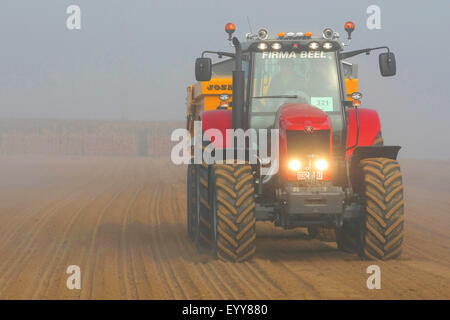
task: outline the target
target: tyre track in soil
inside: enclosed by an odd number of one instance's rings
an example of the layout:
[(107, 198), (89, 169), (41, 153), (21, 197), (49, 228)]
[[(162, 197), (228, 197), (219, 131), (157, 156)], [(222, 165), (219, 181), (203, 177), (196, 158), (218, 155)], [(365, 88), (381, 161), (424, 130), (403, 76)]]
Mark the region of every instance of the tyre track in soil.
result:
[[(76, 188), (76, 193), (71, 192), (68, 196), (59, 201), (55, 201), (54, 205), (45, 210), (36, 212), (36, 215), (41, 214), (31, 228), (27, 220), (22, 224), (21, 224), (16, 232), (11, 232), (9, 236), (7, 236), (3, 243), (14, 242), (18, 242), (18, 246), (14, 250), (22, 254), (12, 255), (10, 260), (6, 259), (3, 262), (4, 266), (0, 270), (1, 278), (5, 280), (0, 283), (0, 298), (3, 294), (5, 289), (17, 276), (22, 271), (18, 267), (26, 261), (29, 256), (33, 254), (38, 243), (35, 241), (40, 233), (44, 230), (50, 220), (65, 208), (69, 209), (80, 202), (83, 203), (87, 197), (85, 187), (89, 185), (92, 181), (92, 180), (87, 183), (85, 182)], [(0, 248), (0, 256), (4, 256), (5, 252), (3, 249), (5, 245)], [(23, 235), (25, 235), (30, 235), (27, 237)]]
[[(121, 295), (126, 295), (126, 290), (124, 287), (124, 278), (118, 267), (118, 261), (113, 257), (118, 257), (121, 244), (121, 240), (116, 229), (111, 230), (107, 228), (111, 225), (116, 227), (116, 219), (121, 217), (128, 206), (130, 194), (130, 189), (134, 188), (134, 177), (133, 170), (122, 181), (118, 181), (115, 189), (107, 202), (97, 214), (88, 250), (84, 255), (83, 269), (86, 276), (83, 280), (85, 284), (80, 297), (82, 299), (92, 299), (98, 279), (102, 279), (101, 283), (103, 287), (110, 277), (120, 279), (120, 283), (117, 283), (119, 287), (113, 287), (113, 290), (118, 290)], [(110, 255), (105, 256), (104, 247), (108, 243), (112, 244), (114, 249), (110, 251)], [(122, 170), (126, 172), (133, 168), (133, 163), (129, 162)], [(101, 291), (97, 295), (103, 298)]]
[(155, 244), (154, 248), (162, 261), (161, 266), (166, 269), (166, 278), (167, 284), (174, 299), (186, 299), (187, 297), (186, 288), (180, 278), (184, 274), (181, 272), (177, 272), (176, 267), (171, 260), (172, 251), (168, 250), (167, 242), (171, 239), (172, 235), (160, 232), (165, 224), (161, 222), (165, 217), (161, 215), (168, 213), (164, 211), (163, 201), (169, 200), (164, 197), (164, 188), (165, 184), (163, 180), (160, 180), (159, 187), (153, 192), (157, 195), (155, 198), (155, 211), (150, 211), (149, 213), (154, 218), (151, 222), (155, 233)]
[[(219, 279), (222, 286), (227, 289), (228, 293), (232, 299), (236, 299), (240, 296), (244, 296), (246, 290), (250, 291), (251, 295), (260, 295), (265, 298), (271, 298), (272, 296), (269, 291), (265, 290), (265, 286), (261, 286), (260, 280), (264, 278), (253, 270), (245, 267), (247, 263), (235, 265), (235, 268), (228, 268), (227, 263), (218, 261), (214, 261), (214, 263), (210, 263), (210, 268), (202, 269), (203, 273), (207, 275), (208, 279), (215, 279)], [(174, 205), (167, 211), (172, 212), (171, 218), (174, 219), (169, 222), (182, 226), (179, 222), (182, 218), (184, 214), (186, 197), (175, 197), (176, 201), (170, 202)], [(193, 248), (192, 244), (186, 236), (178, 242), (183, 244), (181, 245), (187, 249), (188, 247)], [(169, 196), (173, 197), (173, 195), (180, 194), (179, 186), (174, 188), (173, 184), (170, 188), (171, 190)], [(214, 284), (214, 280), (209, 281)], [(191, 254), (196, 255), (195, 251)], [(183, 200), (183, 204), (179, 203)], [(233, 281), (233, 279), (237, 279), (237, 281)], [(227, 283), (231, 281), (231, 285)], [(175, 233), (180, 235), (180, 232)], [(181, 228), (185, 229), (185, 226)]]
[[(19, 211), (22, 219), (18, 224), (14, 219), (8, 224), (2, 226), (7, 232), (2, 233), (0, 236), (0, 243), (4, 243), (9, 241), (16, 235), (22, 233), (22, 228), (30, 223), (30, 221), (26, 219), (31, 215), (38, 216), (39, 219), (43, 219), (48, 212), (56, 210), (63, 206), (76, 197), (71, 189), (57, 189), (55, 185), (53, 188), (49, 187), (49, 193), (56, 190), (62, 191), (60, 196), (55, 196), (55, 199), (48, 204), (43, 205), (36, 208), (32, 206), (23, 208), (23, 211), (18, 209), (21, 207), (16, 206), (12, 209), (2, 212), (2, 214), (17, 213)], [(77, 194), (81, 194), (85, 193), (84, 188), (90, 184), (94, 179), (86, 183), (86, 181), (82, 181), (75, 189)], [(48, 193), (42, 190), (42, 191), (37, 193)], [(10, 226), (14, 226), (14, 228), (10, 228)]]
[[(124, 238), (127, 239), (126, 254), (130, 265), (128, 273), (128, 278), (132, 285), (127, 284), (128, 290), (130, 292), (134, 292), (134, 295), (128, 294), (128, 298), (140, 299), (143, 295), (153, 289), (146, 270), (145, 267), (146, 263), (145, 258), (146, 249), (145, 248), (147, 233), (144, 227), (142, 229), (142, 221), (140, 215), (147, 212), (149, 201), (147, 196), (151, 190), (146, 183), (142, 183), (141, 188), (132, 209), (128, 210), (123, 226), (124, 233), (123, 234)], [(144, 181), (151, 177), (144, 176)], [(141, 232), (144, 231), (141, 238)], [(128, 232), (130, 236), (126, 236)]]
[[(185, 269), (194, 283), (192, 287), (196, 288), (195, 292), (191, 292), (193, 298), (200, 299), (212, 295), (221, 299), (226, 299), (227, 295), (231, 296), (230, 292), (225, 292), (217, 285), (216, 280), (211, 278), (210, 272), (208, 272), (204, 266), (205, 261), (209, 258), (204, 255), (201, 255), (193, 244), (186, 236), (182, 236), (181, 229), (180, 227), (180, 231), (174, 232), (172, 236), (176, 242), (176, 254), (179, 254), (182, 258), (184, 264), (192, 266)], [(172, 217), (173, 221), (178, 221), (177, 216), (172, 210)], [(196, 256), (196, 260), (192, 258)]]
[[(179, 223), (178, 214), (178, 208), (172, 205), (176, 203), (177, 195), (181, 193), (175, 191), (169, 186), (167, 186), (167, 182), (172, 180), (169, 175), (164, 175), (161, 186), (164, 194), (160, 196), (161, 210), (156, 210), (156, 223), (155, 227), (156, 231), (159, 235), (159, 239), (164, 242), (164, 248), (167, 255), (171, 255), (183, 257), (184, 261), (168, 261), (172, 270), (178, 270), (179, 275), (186, 271), (186, 264), (192, 265), (192, 257), (200, 257), (205, 258), (205, 255), (198, 255), (195, 248), (188, 238), (185, 232), (186, 228)], [(183, 279), (187, 284), (182, 284), (182, 279), (176, 279), (183, 289), (184, 298), (191, 298), (192, 296), (201, 297), (203, 292), (212, 290), (211, 288), (217, 292), (220, 298), (235, 297), (232, 291), (226, 284), (221, 289), (217, 283), (217, 277), (212, 277), (209, 269), (205, 267), (203, 261), (196, 261), (193, 268), (188, 269), (200, 272), (192, 276), (192, 272), (187, 273), (187, 277)], [(172, 233), (162, 232), (163, 229), (161, 225), (164, 218), (164, 224), (172, 228), (177, 227), (178, 230)], [(198, 282), (198, 279), (207, 278), (207, 281)], [(166, 165), (164, 169), (167, 172), (168, 167)], [(183, 253), (189, 252), (188, 257)], [(167, 245), (172, 242), (172, 246)], [(186, 290), (185, 286), (188, 286), (188, 290)], [(199, 285), (203, 282), (203, 286)], [(186, 292), (189, 293), (188, 297)]]
[[(64, 259), (65, 252), (63, 251), (65, 243), (69, 233), (71, 232), (77, 220), (80, 219), (90, 206), (92, 206), (95, 202), (99, 201), (102, 195), (102, 192), (98, 192), (94, 195), (93, 193), (91, 196), (79, 209), (73, 214), (69, 222), (63, 232), (61, 237), (59, 241), (47, 255), (45, 261), (46, 266), (41, 267), (44, 269), (38, 283), (29, 287), (35, 292), (28, 292), (24, 293), (27, 295), (27, 293), (34, 299), (39, 299), (40, 294), (47, 295), (47, 289), (51, 280), (53, 274), (57, 273), (57, 266), (60, 264), (59, 261)], [(102, 177), (106, 178), (112, 174), (112, 172), (105, 172)]]
[[(150, 175), (143, 180), (145, 181), (140, 193), (142, 198), (135, 202), (140, 204), (140, 208), (134, 207), (135, 210), (127, 210), (128, 214), (122, 220), (122, 239), (132, 238), (132, 245), (127, 244), (126, 247), (122, 247), (122, 252), (126, 252), (127, 256), (127, 260), (122, 260), (122, 268), (126, 270), (127, 278), (124, 279), (127, 290), (127, 298), (136, 298), (140, 296), (139, 290), (149, 291), (156, 294), (160, 294), (165, 291), (171, 295), (175, 295), (174, 288), (179, 286), (179, 284), (173, 284), (172, 278), (176, 277), (172, 270), (168, 270), (167, 266), (164, 266), (161, 260), (165, 260), (160, 250), (160, 245), (156, 246), (151, 245), (156, 242), (155, 233), (150, 233), (150, 237), (154, 238), (150, 242), (151, 246), (147, 253), (146, 247), (147, 243), (140, 240), (143, 240), (135, 237), (134, 232), (127, 233), (130, 219), (133, 218), (133, 221), (139, 221), (139, 217), (130, 213), (134, 212), (138, 214), (143, 213), (145, 219), (149, 212), (153, 212), (158, 209), (156, 205), (158, 204), (160, 196), (159, 195), (160, 191), (157, 186), (157, 184), (149, 186), (145, 184), (156, 179), (156, 183), (160, 178)], [(156, 262), (155, 268), (160, 271), (160, 275), (165, 280), (161, 281), (159, 278), (152, 277), (154, 273), (154, 268), (147, 268), (148, 263), (153, 264)], [(140, 269), (144, 275), (140, 277), (135, 269), (139, 269), (136, 265), (136, 257), (141, 257), (141, 265), (145, 265)], [(142, 263), (149, 256), (150, 261), (146, 263)], [(143, 281), (136, 282), (137, 278), (143, 278)], [(132, 291), (136, 294), (133, 296), (128, 294)]]
[[(18, 224), (15, 217), (19, 216), (21, 217), (38, 212), (44, 212), (48, 210), (43, 208), (50, 202), (59, 202), (68, 194), (70, 195), (73, 190), (67, 188), (67, 181), (72, 184), (76, 180), (77, 186), (81, 187), (86, 185), (86, 177), (90, 177), (95, 172), (95, 168), (86, 168), (87, 172), (80, 172), (75, 170), (64, 180), (61, 179), (61, 168), (55, 168), (47, 164), (48, 160), (44, 164), (38, 159), (37, 164), (38, 168), (33, 170), (29, 169), (21, 173), (21, 175), (31, 175), (39, 184), (39, 188), (33, 188), (33, 183), (30, 187), (29, 179), (20, 189), (22, 197), (14, 197), (14, 190), (16, 193), (21, 183), (14, 180), (17, 177), (11, 169), (11, 161), (23, 161), (23, 159), (15, 157), (7, 158), (6, 159), (0, 158), (0, 175), (2, 179), (0, 183), (0, 212), (2, 216), (14, 215), (13, 219), (9, 219), (9, 224), (0, 225), (0, 231), (6, 230), (8, 232), (1, 232), (0, 237), (0, 242), (3, 243), (4, 237), (18, 229)], [(40, 176), (42, 179), (43, 172), (48, 172), (55, 169), (53, 175), (60, 179), (41, 181)], [(19, 222), (28, 222), (25, 218)], [(9, 225), (14, 225), (13, 229), (9, 228)], [(69, 157), (66, 161), (71, 161)], [(67, 167), (67, 163), (63, 167)]]
[[(183, 296), (178, 293), (179, 284), (175, 274), (172, 271), (167, 265), (167, 260), (163, 256), (161, 250), (160, 239), (159, 241), (160, 236), (157, 230), (158, 225), (155, 217), (156, 213), (159, 208), (158, 201), (160, 198), (160, 192), (159, 188), (152, 187), (152, 195), (150, 199), (149, 206), (148, 225), (152, 227), (149, 239), (150, 241), (148, 245), (152, 258), (151, 260), (161, 279), (156, 280), (153, 276), (152, 284), (156, 287), (155, 293), (170, 297), (171, 298), (183, 298)], [(154, 274), (154, 271), (150, 270), (151, 274), (159, 278), (159, 277)]]
[[(185, 232), (186, 226), (182, 227), (179, 219), (179, 213), (178, 209), (169, 208), (162, 210), (156, 210), (154, 213), (156, 217), (156, 225), (153, 220), (153, 224), (156, 228), (156, 232), (160, 235), (158, 239), (164, 239), (165, 252), (170, 253), (174, 252), (185, 259), (182, 263), (178, 263), (174, 266), (170, 265), (171, 270), (178, 269), (180, 274), (186, 273), (186, 269), (195, 271), (194, 276), (190, 271), (188, 280), (190, 287), (190, 297), (202, 298), (208, 295), (203, 293), (214, 290), (216, 293), (215, 297), (236, 299), (236, 296), (231, 288), (222, 280), (217, 278), (216, 274), (211, 269), (204, 265), (205, 258), (208, 259), (205, 255), (200, 255), (188, 238)], [(161, 232), (164, 228), (161, 227), (161, 214), (165, 214), (165, 224), (172, 226), (180, 227), (177, 231), (171, 233)], [(175, 203), (169, 199), (173, 199), (175, 195), (171, 193), (169, 195), (160, 197), (164, 208), (170, 203)], [(166, 245), (169, 239), (175, 240), (177, 245), (173, 248)], [(163, 181), (171, 181), (166, 178), (160, 181), (159, 188), (163, 189), (167, 188)], [(202, 260), (197, 260), (192, 263), (192, 257), (201, 257)], [(186, 268), (186, 264), (194, 265), (192, 268)], [(199, 287), (199, 283), (203, 283), (203, 287)], [(184, 254), (189, 251), (188, 257)], [(177, 278), (177, 284), (181, 283)], [(171, 297), (176, 298), (176, 294)], [(203, 281), (206, 277), (206, 283)], [(194, 288), (197, 290), (192, 290)]]
[[(272, 298), (273, 296), (271, 293), (273, 286), (269, 284), (264, 275), (249, 266), (249, 263), (243, 263), (234, 265), (237, 268), (227, 268), (227, 263), (217, 261), (215, 264), (211, 262), (211, 274), (208, 274), (208, 279), (214, 279), (220, 278), (220, 275), (224, 274), (224, 278), (233, 279), (239, 279), (236, 283), (232, 284), (231, 287), (237, 287), (234, 290), (227, 285), (226, 281), (222, 281), (222, 283), (227, 289), (232, 298), (237, 299), (237, 297), (242, 297), (246, 290), (251, 292), (251, 296), (260, 295), (266, 298)], [(169, 211), (174, 213), (173, 217), (175, 221), (181, 221), (185, 209), (184, 204), (186, 201), (186, 197), (180, 198), (179, 196), (177, 200), (174, 204), (174, 208)], [(182, 241), (183, 246), (189, 246), (189, 240), (186, 236)], [(179, 194), (181, 190), (173, 190), (172, 194)], [(273, 287), (279, 290), (279, 287), (275, 286)], [(215, 280), (211, 281), (211, 283), (215, 283)], [(195, 251), (191, 254), (196, 255)], [(243, 290), (242, 287), (248, 288)], [(183, 204), (179, 203), (183, 200)]]
[[(9, 196), (8, 199), (16, 203), (11, 207), (1, 211), (1, 217), (13, 214), (8, 224), (4, 224), (0, 226), (0, 230), (7, 230), (0, 234), (0, 244), (11, 239), (7, 237), (21, 233), (21, 228), (31, 222), (27, 219), (31, 214), (42, 218), (42, 214), (44, 214), (52, 208), (63, 204), (65, 200), (73, 199), (74, 195), (74, 191), (78, 193), (85, 193), (84, 188), (90, 184), (96, 178), (91, 178), (92, 174), (96, 172), (96, 168), (91, 168), (87, 167), (87, 172), (71, 172), (67, 180), (49, 181), (43, 181), (38, 188), (31, 190), (29, 186), (25, 188), (23, 197), (13, 197)], [(75, 187), (67, 188), (67, 182), (72, 183), (77, 179)], [(38, 169), (48, 171), (50, 170), (44, 163), (43, 168)], [(41, 161), (38, 161), (38, 165), (42, 165)], [(6, 181), (10, 183), (15, 183), (12, 181)], [(86, 182), (86, 178), (91, 179)], [(82, 173), (80, 178), (78, 174)], [(29, 174), (34, 172), (26, 172)], [(69, 157), (68, 161), (71, 161)], [(15, 226), (12, 228), (9, 226)], [(23, 208), (19, 205), (21, 204)]]
[[(164, 287), (163, 283), (166, 282), (166, 275), (159, 262), (159, 258), (155, 253), (153, 245), (153, 235), (151, 231), (147, 234), (145, 231), (145, 235), (140, 242), (140, 256), (144, 281), (141, 285), (147, 288), (146, 293), (152, 296), (164, 293), (166, 295), (171, 294), (168, 288)], [(143, 219), (141, 218), (144, 224), (148, 225), (146, 210), (152, 210), (154, 205), (155, 191), (151, 186), (147, 186), (143, 192), (142, 207), (140, 212), (143, 212)], [(140, 231), (144, 228), (138, 227)], [(155, 275), (156, 269), (158, 276)]]
[[(142, 187), (133, 194), (124, 215), (121, 226), (121, 245), (119, 267), (120, 272), (124, 280), (125, 288), (125, 294), (128, 299), (139, 299), (137, 288), (135, 269), (133, 256), (132, 254), (134, 250), (130, 247), (126, 231), (128, 220), (130, 214), (130, 210), (134, 207), (135, 202), (138, 196), (142, 191)], [(131, 233), (129, 236), (132, 237)]]
[[(338, 251), (335, 245), (307, 239), (304, 230), (285, 231), (264, 223), (257, 223), (257, 250), (253, 261), (235, 264), (215, 260), (205, 253), (199, 253), (191, 240), (187, 238), (185, 220), (185, 168), (172, 166), (165, 158), (98, 158), (88, 161), (81, 158), (49, 159), (52, 165), (56, 163), (59, 171), (48, 179), (45, 190), (53, 194), (38, 200), (39, 185), (26, 187), (31, 202), (20, 201), (20, 189), (0, 191), (0, 198), (9, 198), (1, 207), (0, 226), (7, 228), (0, 236), (0, 298), (67, 299), (300, 299), (389, 299), (394, 298), (407, 299), (450, 298), (450, 238), (445, 230), (450, 224), (447, 195), (438, 185), (435, 193), (426, 186), (405, 183), (406, 201), (406, 235), (403, 255), (396, 261), (376, 262), (382, 268), (382, 290), (367, 290), (366, 285), (366, 267), (375, 262), (360, 260), (356, 256)], [(67, 291), (65, 270), (69, 264), (80, 265), (82, 272), (82, 290)], [(420, 165), (408, 163), (403, 173), (413, 181), (421, 181)], [(27, 163), (18, 163), (16, 171), (19, 177)], [(63, 189), (59, 181), (65, 175), (68, 180)], [(428, 171), (426, 175), (439, 177), (439, 171)], [(440, 185), (446, 186), (450, 180), (447, 175)], [(20, 214), (14, 215), (16, 209)]]
[[(189, 252), (189, 257), (184, 256), (185, 260), (180, 263), (177, 263), (177, 269), (186, 269), (186, 264), (193, 266), (192, 270), (200, 270), (200, 278), (204, 277), (207, 279), (207, 283), (202, 286), (195, 282), (199, 277), (190, 275), (189, 281), (191, 288), (196, 288), (196, 290), (187, 290), (190, 294), (189, 299), (193, 296), (199, 296), (209, 287), (214, 289), (222, 299), (230, 298), (235, 299), (236, 296), (230, 286), (223, 282), (223, 280), (217, 278), (211, 268), (206, 267), (204, 261), (210, 257), (203, 254), (199, 254), (185, 232), (186, 227), (179, 223), (179, 209), (176, 205), (176, 198), (173, 196), (181, 193), (174, 191), (172, 187), (170, 192), (162, 199), (165, 208), (164, 212), (170, 213), (170, 216), (166, 217), (167, 223), (173, 227), (177, 227), (178, 231), (173, 234), (165, 234), (163, 238), (177, 236), (175, 237), (176, 245), (174, 249), (166, 246), (166, 252), (170, 252), (175, 249), (178, 254), (182, 255), (182, 253), (188, 250)], [(201, 261), (192, 261), (192, 257), (196, 257), (196, 256), (204, 259)], [(160, 212), (158, 212), (158, 220), (161, 220)], [(168, 200), (174, 198), (175, 201), (168, 202)], [(167, 185), (165, 188), (167, 194)]]
[[(50, 292), (65, 292), (69, 298), (81, 298), (85, 299), (90, 297), (94, 286), (94, 282), (98, 281), (98, 287), (103, 283), (103, 278), (98, 276), (97, 259), (101, 259), (103, 253), (97, 251), (100, 225), (102, 219), (105, 214), (111, 214), (110, 210), (113, 211), (114, 205), (126, 189), (132, 185), (129, 181), (127, 182), (128, 171), (132, 164), (130, 163), (122, 163), (117, 172), (123, 172), (126, 174), (116, 174), (114, 168), (111, 172), (110, 181), (105, 181), (106, 188), (101, 188), (100, 196), (98, 201), (93, 202), (74, 223), (71, 229), (69, 238), (71, 242), (62, 260), (59, 271), (53, 282), (58, 284), (46, 290), (48, 296), (55, 296)], [(67, 275), (65, 275), (65, 268), (72, 263), (81, 266), (82, 276), (82, 288), (81, 292), (75, 290), (72, 295), (69, 294), (65, 282)], [(111, 245), (106, 241), (100, 245), (107, 248)], [(111, 276), (116, 278), (116, 275)]]
[(198, 293), (198, 289), (194, 281), (192, 281), (190, 274), (183, 274), (180, 269), (180, 264), (182, 269), (183, 267), (182, 263), (175, 262), (171, 257), (175, 255), (181, 255), (181, 252), (177, 246), (173, 246), (173, 235), (166, 232), (161, 232), (163, 229), (162, 225), (169, 223), (169, 216), (170, 212), (167, 208), (167, 203), (170, 201), (171, 197), (167, 195), (166, 177), (165, 176), (159, 181), (158, 188), (155, 192), (158, 196), (157, 198), (158, 205), (154, 213), (148, 212), (156, 218), (151, 222), (156, 233), (157, 244), (162, 250), (161, 255), (166, 263), (165, 265), (173, 276), (175, 281), (169, 283), (174, 298), (180, 297), (184, 299), (188, 298), (188, 292), (193, 291)]
[[(187, 269), (183, 265), (193, 253), (191, 247), (183, 248), (183, 245), (180, 246), (180, 232), (161, 233), (162, 228), (160, 224), (164, 224), (168, 223), (160, 220), (167, 220), (172, 211), (167, 211), (165, 207), (157, 205), (155, 198), (158, 203), (164, 202), (162, 204), (169, 202), (170, 198), (167, 199), (163, 191), (166, 187), (166, 175), (158, 177), (157, 184), (152, 185), (153, 199), (149, 201), (150, 210), (145, 213), (145, 220), (149, 226), (156, 240), (151, 247), (152, 257), (152, 261), (157, 264), (158, 268), (164, 270), (164, 265), (157, 260), (163, 257), (170, 272), (163, 272), (164, 280), (157, 283), (153, 283), (153, 287), (158, 291), (164, 288), (170, 293), (170, 298), (186, 297), (185, 285), (183, 285), (177, 274), (184, 278), (190, 288), (190, 293), (201, 298), (201, 292), (196, 284), (201, 283), (205, 283), (204, 278), (197, 270), (203, 267)], [(180, 264), (173, 265), (170, 260), (173, 255), (180, 256), (183, 260), (180, 270)], [(151, 298), (155, 296), (146, 294), (144, 298)], [(160, 252), (157, 247), (163, 247), (164, 251)], [(209, 286), (202, 287), (209, 292)], [(174, 275), (173, 281), (171, 281), (171, 275)], [(221, 291), (216, 291), (219, 296)], [(181, 243), (185, 244), (187, 242), (183, 241)], [(141, 290), (145, 292), (145, 287)], [(169, 247), (168, 243), (172, 243)]]
[[(20, 268), (16, 269), (17, 275), (9, 277), (9, 280), (14, 280), (17, 276), (18, 280), (17, 283), (24, 282), (20, 281), (27, 272), (27, 268), (37, 269), (40, 276), (27, 281), (33, 284), (24, 289), (19, 286), (18, 291), (23, 292), (26, 298), (36, 297), (36, 295), (39, 291), (41, 281), (49, 280), (42, 276), (47, 274), (49, 269), (56, 267), (60, 255), (53, 255), (53, 264), (46, 260), (51, 256), (50, 252), (59, 246), (62, 242), (66, 242), (64, 234), (59, 238), (48, 239), (55, 225), (58, 231), (60, 226), (66, 227), (66, 235), (72, 224), (67, 224), (66, 218), (70, 217), (73, 211), (77, 215), (85, 207), (85, 203), (91, 201), (92, 195), (95, 191), (96, 187), (89, 187), (94, 182), (109, 174), (101, 171), (99, 176), (94, 177), (82, 186), (81, 191), (77, 194), (71, 193), (70, 200), (56, 210), (50, 210), (54, 214), (50, 216), (45, 216), (46, 220), (41, 218), (42, 222), (38, 228), (33, 228), (34, 235), (31, 233), (37, 243), (45, 241), (49, 246), (36, 245), (27, 251), (28, 254), (33, 254), (35, 258), (33, 263), (25, 264), (25, 271)], [(10, 292), (15, 292), (14, 287), (6, 289)], [(72, 209), (77, 209), (79, 205), (81, 210), (72, 211)], [(113, 176), (114, 169), (108, 173)], [(40, 231), (48, 228), (47, 232)], [(23, 256), (24, 261), (28, 256)], [(2, 288), (8, 287), (2, 284)], [(71, 203), (75, 204), (71, 208)], [(65, 268), (61, 273), (65, 272)], [(91, 174), (88, 178), (91, 179)]]

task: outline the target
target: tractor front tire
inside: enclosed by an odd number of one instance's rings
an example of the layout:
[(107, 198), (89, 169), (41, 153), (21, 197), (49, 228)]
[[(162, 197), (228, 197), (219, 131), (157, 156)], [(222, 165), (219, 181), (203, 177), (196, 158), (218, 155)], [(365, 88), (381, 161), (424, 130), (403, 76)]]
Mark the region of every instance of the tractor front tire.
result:
[(256, 222), (255, 216), (254, 187), (252, 169), (250, 165), (246, 164), (216, 164), (208, 166), (204, 165), (201, 167), (200, 196), (200, 200), (202, 208), (200, 222), (201, 224), (200, 235), (204, 243), (208, 245), (212, 248), (212, 252), (220, 259), (225, 261), (240, 262), (250, 259), (255, 254)]
[(400, 170), (400, 166), (396, 160), (384, 158), (369, 158), (360, 161), (360, 168), (362, 175), (362, 187), (360, 191), (364, 204), (364, 210), (360, 219), (346, 222), (344, 222), (343, 228), (339, 230), (337, 236), (338, 248), (344, 251), (351, 252), (357, 252), (362, 258), (372, 260), (384, 260), (393, 259), (399, 257), (402, 251), (403, 234), (404, 224), (404, 206), (402, 176)]
[(375, 259), (386, 260), (396, 258), (401, 255), (402, 249), (404, 222), (404, 206), (402, 176), (399, 163), (395, 160), (384, 158), (369, 158), (361, 161), (361, 167), (363, 175), (363, 185), (365, 204), (365, 219), (363, 219), (365, 233), (363, 246), (360, 251), (360, 255), (367, 259)]

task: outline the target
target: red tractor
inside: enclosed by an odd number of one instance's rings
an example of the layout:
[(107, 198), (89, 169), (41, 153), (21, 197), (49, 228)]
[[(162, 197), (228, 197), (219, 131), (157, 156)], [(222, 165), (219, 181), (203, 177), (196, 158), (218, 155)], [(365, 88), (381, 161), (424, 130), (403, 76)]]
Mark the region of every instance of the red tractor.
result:
[[(352, 51), (344, 51), (346, 44), (339, 40), (339, 34), (327, 27), (318, 38), (309, 33), (281, 33), (271, 39), (264, 28), (256, 34), (247, 34), (245, 42), (241, 43), (233, 34), (235, 26), (230, 22), (225, 29), (234, 48), (234, 52), (205, 51), (196, 61), (196, 80), (201, 82), (210, 81), (215, 66), (206, 53), (228, 58), (232, 80), (232, 108), (218, 108), (209, 110), (200, 104), (188, 104), (188, 129), (192, 138), (192, 157), (187, 176), (187, 231), (200, 249), (205, 248), (218, 258), (228, 261), (245, 261), (255, 254), (256, 221), (272, 221), (274, 225), (287, 229), (300, 227), (307, 228), (310, 237), (326, 241), (336, 241), (339, 249), (357, 254), (364, 259), (390, 259), (399, 257), (402, 250), (404, 219), (402, 177), (397, 157), (400, 146), (384, 146), (381, 134), (380, 120), (376, 111), (359, 107), (362, 94), (348, 90), (355, 87), (351, 80), (356, 77), (356, 66), (344, 60), (356, 55), (379, 49), (386, 49), (379, 56), (379, 64), (382, 77), (396, 75), (395, 55), (386, 47), (370, 48)], [(254, 142), (244, 135), (244, 142), (237, 141), (235, 132), (250, 132), (263, 133)], [(349, 38), (355, 26), (351, 21), (344, 24)], [(269, 154), (260, 154), (263, 144), (271, 145)], [(214, 156), (213, 162), (205, 159), (206, 152)], [(201, 121), (201, 125), (195, 125), (195, 121)], [(224, 63), (219, 62), (223, 72)], [(200, 162), (195, 156), (200, 153)], [(216, 132), (222, 133), (221, 139)]]

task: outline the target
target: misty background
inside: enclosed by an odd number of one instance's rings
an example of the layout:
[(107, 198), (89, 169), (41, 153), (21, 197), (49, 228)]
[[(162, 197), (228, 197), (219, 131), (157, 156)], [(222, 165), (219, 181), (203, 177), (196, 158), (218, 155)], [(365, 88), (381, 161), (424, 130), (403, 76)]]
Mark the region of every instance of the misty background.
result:
[[(186, 110), (185, 103), (186, 87), (194, 81), (194, 62), (203, 50), (231, 50), (223, 28), (227, 22), (234, 22), (241, 41), (249, 30), (247, 15), (254, 32), (264, 26), (272, 36), (281, 31), (310, 31), (317, 35), (326, 27), (331, 27), (345, 38), (344, 23), (351, 19), (356, 25), (349, 50), (386, 45), (397, 55), (397, 77), (381, 78), (378, 65), (378, 51), (348, 59), (359, 64), (359, 80), (364, 106), (376, 109), (380, 114), (385, 143), (402, 145), (401, 158), (450, 159), (449, 136), (449, 101), (450, 43), (448, 39), (450, 2), (446, 0), (415, 3), (407, 1), (283, 1), (173, 1), (92, 1), (82, 0), (8, 1), (2, 0), (0, 8), (0, 119), (96, 119), (119, 120), (184, 120)], [(81, 7), (81, 30), (67, 30), (66, 25), (66, 8), (73, 3)], [(381, 30), (370, 30), (365, 26), (368, 15), (365, 11), (369, 5), (378, 5), (381, 9)]]

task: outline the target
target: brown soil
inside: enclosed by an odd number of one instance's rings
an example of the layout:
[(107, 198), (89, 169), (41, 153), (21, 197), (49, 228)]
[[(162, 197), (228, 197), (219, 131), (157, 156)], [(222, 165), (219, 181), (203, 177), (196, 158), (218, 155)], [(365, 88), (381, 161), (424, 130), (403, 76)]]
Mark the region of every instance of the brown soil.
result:
[[(355, 255), (338, 251), (335, 245), (306, 239), (305, 229), (286, 231), (263, 222), (257, 225), (257, 253), (251, 262), (231, 264), (215, 260), (205, 254), (199, 254), (186, 233), (185, 184), (186, 168), (173, 166), (167, 158), (20, 157), (1, 157), (0, 163), (0, 298), (7, 299), (302, 299), (450, 299), (450, 162), (428, 161), (402, 161), (406, 198), (406, 235), (403, 254), (399, 260), (383, 262), (362, 261)], [(381, 267), (382, 290), (368, 290), (366, 268), (374, 263)], [(68, 290), (66, 285), (68, 265), (80, 265), (82, 276), (81, 290)]]

